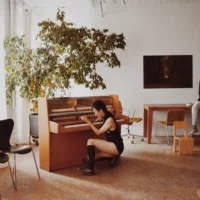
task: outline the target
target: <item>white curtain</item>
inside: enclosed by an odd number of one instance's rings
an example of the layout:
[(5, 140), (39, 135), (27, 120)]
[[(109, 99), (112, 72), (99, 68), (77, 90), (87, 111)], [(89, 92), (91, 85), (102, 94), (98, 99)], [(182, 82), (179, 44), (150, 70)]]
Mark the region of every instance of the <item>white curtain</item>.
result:
[(6, 31), (5, 25), (6, 21), (6, 1), (4, 0), (0, 0), (0, 31), (1, 29), (0, 34), (0, 95), (1, 93), (0, 102), (0, 120), (3, 119), (7, 118), (6, 100), (5, 85), (5, 81), (4, 58), (5, 53), (4, 50), (3, 43)]
[[(30, 128), (29, 121), (30, 103), (25, 99), (21, 98), (19, 92), (19, 88), (17, 87), (15, 92), (13, 92), (12, 97), (12, 104), (13, 118), (15, 122), (14, 130), (12, 136), (11, 140), (16, 144), (24, 144), (29, 143), (29, 136)], [(21, 35), (25, 35), (26, 37), (26, 41), (25, 41), (27, 46), (29, 45), (30, 37), (30, 30), (29, 26), (30, 16), (30, 12), (26, 5), (24, 4), (23, 0), (12, 0), (10, 1), (11, 25), (11, 35), (14, 34), (21, 36)]]

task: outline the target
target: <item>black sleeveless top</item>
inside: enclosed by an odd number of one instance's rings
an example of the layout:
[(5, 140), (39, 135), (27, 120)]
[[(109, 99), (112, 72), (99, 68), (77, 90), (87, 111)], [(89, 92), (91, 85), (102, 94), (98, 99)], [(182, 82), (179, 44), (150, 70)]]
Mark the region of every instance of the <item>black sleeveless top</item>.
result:
[(116, 127), (113, 131), (109, 130), (106, 131), (105, 134), (107, 141), (112, 142), (115, 144), (120, 154), (122, 153), (124, 148), (123, 141), (122, 137), (121, 136), (119, 131), (118, 130), (117, 124), (115, 119), (110, 113), (108, 116), (104, 118), (104, 124), (106, 120), (111, 117), (114, 120)]
[(105, 135), (108, 141), (114, 142), (115, 141), (123, 141), (123, 139), (122, 139), (120, 134), (118, 130), (116, 121), (113, 117), (111, 118), (115, 121), (116, 127), (113, 131), (109, 130), (108, 129), (105, 133)]

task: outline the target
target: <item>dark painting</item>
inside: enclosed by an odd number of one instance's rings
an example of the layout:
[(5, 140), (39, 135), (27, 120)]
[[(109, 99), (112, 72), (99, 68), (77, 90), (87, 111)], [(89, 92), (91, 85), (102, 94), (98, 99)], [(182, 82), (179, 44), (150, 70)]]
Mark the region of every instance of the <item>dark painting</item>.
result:
[(144, 83), (144, 88), (191, 88), (193, 87), (192, 82), (193, 71), (192, 62), (192, 55), (173, 55), (155, 56), (149, 55), (143, 57), (143, 61)]

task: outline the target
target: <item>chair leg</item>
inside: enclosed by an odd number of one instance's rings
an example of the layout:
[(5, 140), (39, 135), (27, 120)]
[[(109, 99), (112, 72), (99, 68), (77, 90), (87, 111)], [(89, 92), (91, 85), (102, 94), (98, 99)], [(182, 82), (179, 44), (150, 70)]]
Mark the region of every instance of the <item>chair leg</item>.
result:
[(171, 126), (170, 131), (170, 137), (172, 134), (173, 126)]
[(14, 177), (15, 187), (17, 190), (17, 185), (16, 172), (16, 154), (14, 152), (14, 162), (13, 173)]
[(157, 131), (157, 122), (156, 125), (156, 129), (154, 139), (154, 143), (156, 143)]
[(129, 125), (127, 125), (126, 130), (127, 130), (127, 134), (120, 135), (123, 137), (124, 136), (128, 136), (129, 139), (129, 134), (130, 130), (129, 129)]
[(131, 144), (134, 144), (134, 136), (132, 136), (132, 139)]
[(128, 134), (128, 139), (130, 136), (130, 126), (128, 124), (127, 130)]
[(168, 144), (169, 146), (169, 139), (168, 130), (168, 126), (166, 126), (166, 131)]
[(15, 185), (15, 184), (12, 172), (10, 165), (9, 159), (8, 161), (9, 170), (10, 172), (13, 184), (13, 186), (16, 190), (17, 189)]
[(34, 160), (36, 167), (37, 172), (39, 179), (41, 179), (40, 175), (37, 164), (35, 156), (33, 149), (32, 147), (32, 151)]
[[(170, 143), (170, 138), (172, 134), (172, 127), (174, 126), (170, 126), (170, 131), (168, 131), (168, 135), (169, 139), (168, 142), (168, 146)], [(168, 126), (168, 128), (169, 128), (169, 127)]]
[[(134, 124), (133, 122), (132, 124), (128, 124), (126, 130), (127, 128), (127, 134), (121, 136), (125, 136), (128, 135), (128, 139), (131, 135), (132, 137), (131, 143), (134, 144), (134, 140), (135, 136), (139, 136), (140, 135), (135, 135), (130, 133), (130, 126), (133, 126)], [(142, 135), (141, 141), (144, 141), (144, 139)]]
[(185, 135), (186, 129), (185, 128), (181, 129), (183, 130), (183, 135)]
[(176, 139), (174, 137), (173, 148), (173, 152), (176, 152)]

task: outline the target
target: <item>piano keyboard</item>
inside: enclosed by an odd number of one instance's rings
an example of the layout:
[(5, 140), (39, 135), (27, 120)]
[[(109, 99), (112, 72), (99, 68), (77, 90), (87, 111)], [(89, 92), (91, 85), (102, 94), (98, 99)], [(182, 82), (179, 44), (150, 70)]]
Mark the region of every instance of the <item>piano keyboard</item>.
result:
[[(90, 126), (86, 123), (82, 123), (84, 124), (79, 124), (64, 126), (66, 128), (81, 127), (80, 126), (82, 127), (85, 126)], [(104, 123), (102, 122), (93, 122), (92, 124), (96, 125), (100, 125)], [(119, 119), (115, 121), (118, 123), (119, 122), (123, 122), (126, 120), (122, 119)]]

